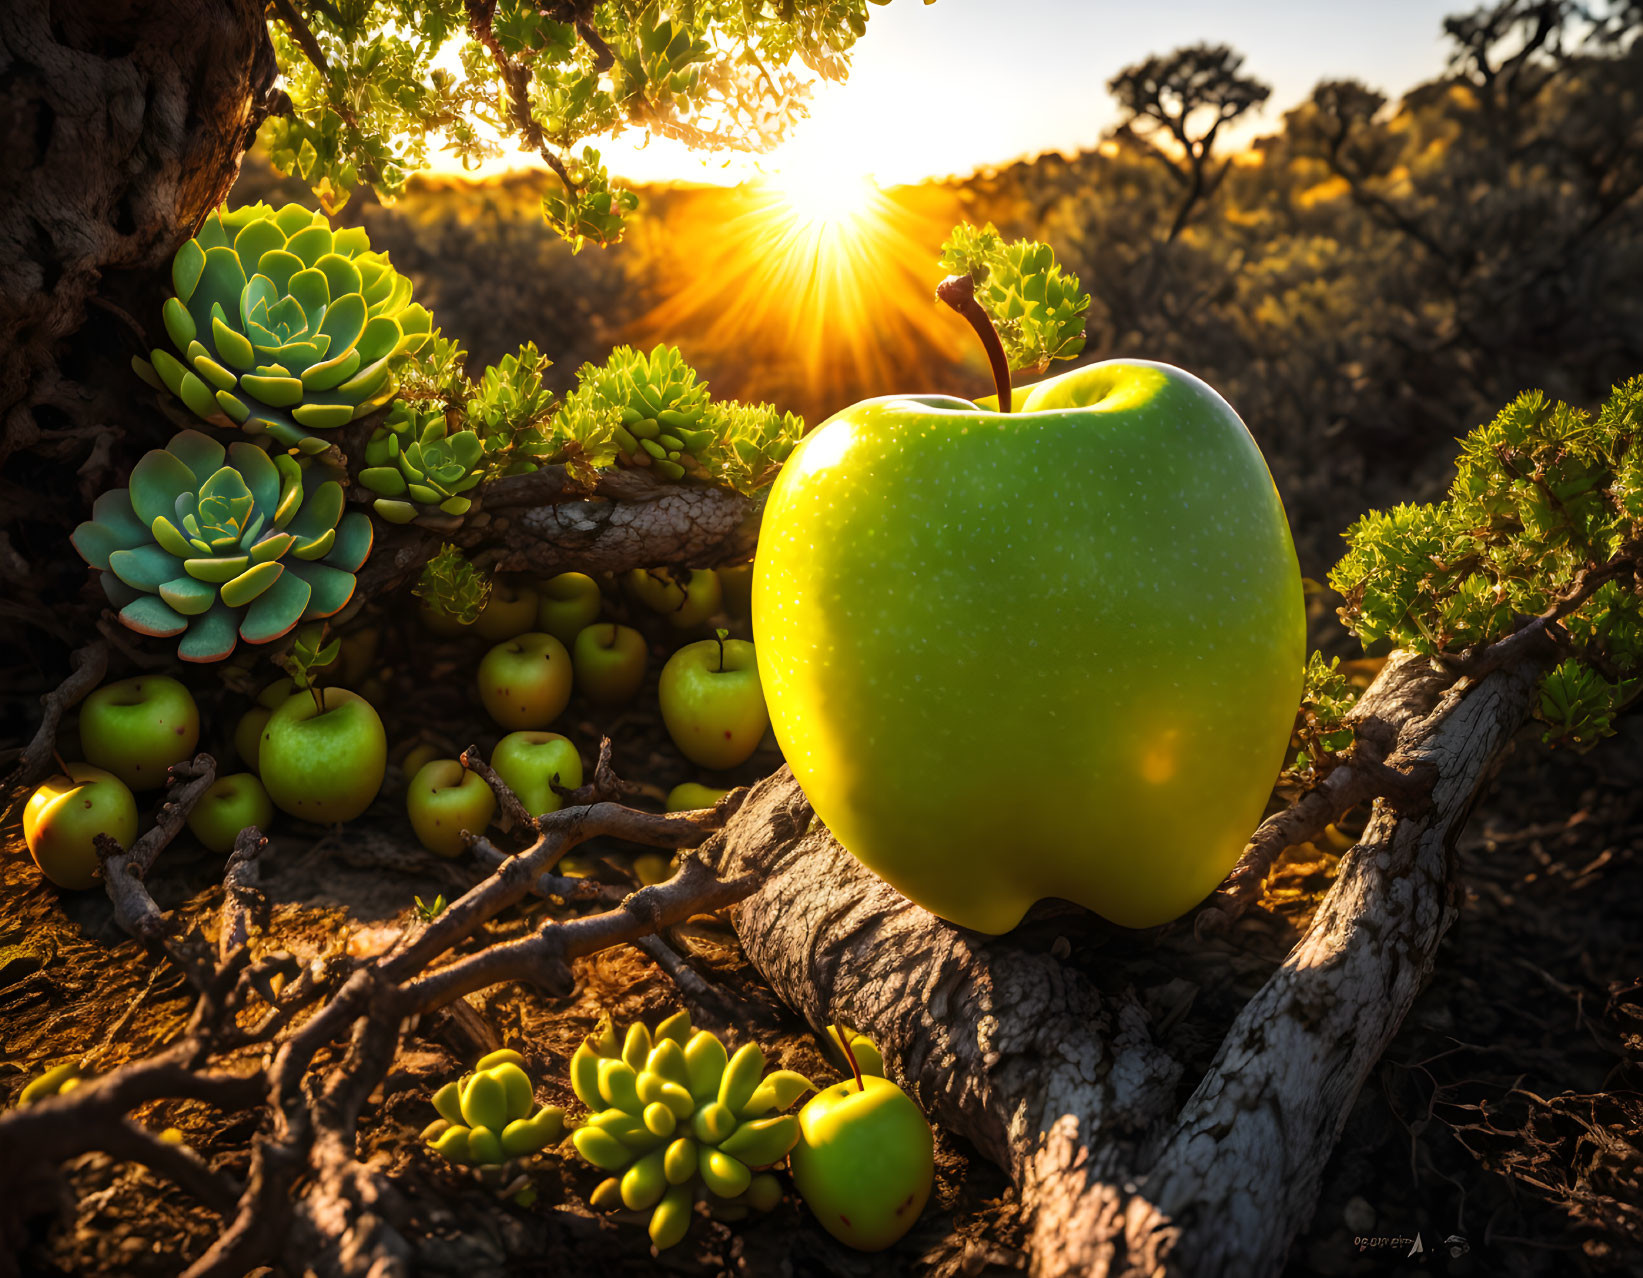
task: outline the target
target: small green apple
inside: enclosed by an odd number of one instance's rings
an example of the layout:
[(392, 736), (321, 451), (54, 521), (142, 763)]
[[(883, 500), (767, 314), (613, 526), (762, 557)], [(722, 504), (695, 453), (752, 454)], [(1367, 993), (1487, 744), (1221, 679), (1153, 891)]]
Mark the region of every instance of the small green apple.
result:
[(118, 776), (133, 792), (164, 787), (170, 766), (192, 757), (198, 743), (200, 727), (198, 709), (188, 689), (175, 679), (161, 675), (143, 675), (102, 686), (87, 697), (80, 713), (80, 735), (87, 761)]
[(260, 691), (257, 698), (257, 704), (270, 710), (276, 709), (299, 690), (293, 680), (288, 677), (273, 681)]
[(477, 835), (485, 830), (495, 812), (496, 799), (490, 787), (478, 774), (464, 768), (459, 760), (436, 758), (422, 765), (411, 781), (407, 791), (406, 804), (413, 828), (425, 848), (447, 858), (453, 858), (463, 853), (462, 830)]
[(683, 630), (699, 627), (722, 609), (723, 595), (717, 574), (711, 569), (694, 569), (684, 573), (671, 569), (634, 570), (627, 574), (627, 581), (634, 594), (649, 608), (664, 615), (673, 627)]
[(486, 604), (473, 624), (472, 631), (481, 637), (493, 641), (507, 640), (529, 631), (536, 621), (538, 612), (538, 595), (533, 587), (498, 578), (493, 584)]
[(869, 1075), (846, 1080), (820, 1091), (798, 1112), (800, 1136), (789, 1157), (794, 1184), (820, 1223), (838, 1240), (861, 1251), (881, 1251), (899, 1240), (912, 1226), (929, 1198), (933, 1180), (933, 1139), (929, 1124), (918, 1107), (893, 1081)]
[(340, 667), (340, 681), (346, 685), (358, 687), (376, 667), (376, 659), (380, 643), (380, 628), (374, 625), (360, 627), (340, 637), (341, 649), (339, 657)]
[(53, 775), (38, 788), (25, 805), (23, 823), (25, 842), (36, 864), (50, 881), (65, 889), (84, 890), (94, 886), (99, 862), (93, 836), (108, 833), (124, 849), (129, 849), (137, 834), (137, 807), (131, 791), (121, 779), (108, 771), (82, 763), (71, 763), (66, 774)]
[(230, 852), (240, 832), (248, 826), (254, 826), (266, 833), (274, 812), (266, 790), (258, 778), (248, 771), (219, 777), (198, 801), (187, 819), (188, 827), (207, 850), (220, 854)]
[(553, 635), (570, 649), (579, 632), (598, 618), (603, 601), (598, 582), (590, 576), (577, 572), (566, 572), (538, 584), (539, 600), (537, 618), (537, 630)]
[(269, 708), (259, 705), (247, 710), (240, 718), (234, 730), (233, 742), (237, 755), (244, 764), (255, 773), (258, 769), (261, 735), (272, 712)]
[(441, 748), (428, 742), (418, 742), (408, 749), (400, 762), (400, 769), (407, 782), (428, 762), (437, 758), (444, 757)]
[(419, 598), (417, 606), (418, 615), (425, 629), (435, 636), (442, 638), (455, 638), (474, 634), (474, 622), (464, 623), (455, 616), (433, 605), (426, 598)]
[(529, 631), (492, 647), (479, 663), (478, 688), (483, 705), (497, 723), (508, 729), (533, 729), (547, 727), (562, 713), (571, 696), (572, 664), (565, 646), (550, 634)]
[(668, 661), (661, 674), (658, 691), (663, 720), (675, 744), (687, 758), (706, 768), (729, 769), (746, 760), (757, 747), (768, 725), (753, 643), (719, 638), (696, 642), (679, 649)]
[(666, 810), (670, 812), (700, 810), (714, 807), (720, 798), (729, 793), (729, 790), (712, 788), (693, 782), (686, 782), (674, 787), (669, 793), (666, 799)]
[(584, 627), (575, 638), (573, 657), (576, 686), (589, 701), (602, 705), (619, 705), (631, 700), (643, 683), (646, 669), (647, 647), (643, 636), (633, 628), (612, 623), (598, 623)]
[(722, 590), (725, 612), (734, 617), (744, 619), (750, 617), (751, 605), (751, 596), (754, 565), (752, 561), (741, 564), (716, 569)]
[(318, 693), (289, 697), (270, 717), (264, 729), (259, 750), (259, 774), (274, 804), (289, 814), (315, 823), (348, 821), (364, 812), (380, 790), (386, 768), (386, 738), (380, 718), (370, 703), (356, 693), (331, 686)]
[(560, 810), (564, 799), (552, 788), (556, 784), (572, 790), (579, 787), (583, 779), (582, 763), (574, 744), (563, 735), (542, 731), (516, 731), (502, 738), (492, 752), (491, 766), (531, 813), (538, 816)]

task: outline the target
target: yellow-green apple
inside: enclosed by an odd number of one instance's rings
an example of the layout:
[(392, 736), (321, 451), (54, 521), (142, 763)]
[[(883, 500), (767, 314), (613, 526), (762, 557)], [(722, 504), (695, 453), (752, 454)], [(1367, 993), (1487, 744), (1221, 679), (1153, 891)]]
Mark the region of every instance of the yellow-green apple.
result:
[(553, 635), (570, 649), (578, 633), (597, 619), (603, 603), (599, 584), (590, 576), (577, 572), (566, 572), (538, 584), (539, 599), (536, 629)]
[(717, 574), (711, 569), (694, 569), (684, 573), (670, 569), (634, 570), (627, 575), (627, 580), (635, 595), (652, 610), (664, 615), (672, 626), (679, 629), (692, 629), (700, 626), (721, 610), (723, 597)]
[(496, 800), (492, 789), (478, 774), (464, 768), (459, 760), (436, 758), (423, 764), (409, 783), (406, 798), (407, 810), (415, 833), (425, 848), (447, 858), (454, 858), (463, 852), (462, 830), (477, 835), (483, 833), (495, 812)]
[(666, 811), (671, 812), (697, 810), (711, 808), (729, 791), (724, 789), (715, 789), (693, 782), (685, 782), (674, 787), (666, 797)]
[(511, 729), (545, 728), (562, 713), (571, 696), (572, 664), (565, 646), (550, 634), (529, 631), (490, 648), (478, 665), (478, 690), (486, 710), (499, 725)]
[(602, 705), (624, 704), (633, 697), (643, 682), (646, 668), (647, 649), (643, 636), (633, 628), (612, 623), (597, 623), (586, 627), (575, 637), (573, 656), (576, 686), (589, 701)]
[(928, 1200), (933, 1181), (933, 1139), (930, 1127), (916, 1104), (894, 1083), (883, 1077), (859, 1075), (819, 1091), (798, 1113), (800, 1136), (789, 1157), (794, 1184), (817, 1219), (835, 1238), (862, 1251), (879, 1251), (893, 1244), (909, 1230)]
[(258, 705), (250, 708), (239, 719), (234, 730), (233, 741), (236, 753), (244, 764), (254, 772), (258, 771), (261, 735), (272, 712), (268, 707)]
[(658, 693), (664, 723), (677, 747), (689, 759), (705, 768), (726, 769), (745, 761), (754, 752), (769, 722), (752, 643), (719, 637), (682, 646), (667, 662), (660, 677)]
[(316, 823), (346, 822), (361, 814), (375, 798), (383, 781), (386, 764), (386, 738), (381, 720), (369, 702), (354, 692), (334, 687), (290, 697), (273, 712), (265, 726), (259, 750), (259, 773), (273, 804), (289, 814)]
[[(1162, 363), (1113, 359), (1018, 391), (1013, 414), (946, 397), (872, 399), (839, 413), (803, 440), (775, 481), (762, 519), (752, 607), (758, 662), (777, 740), (816, 812), (846, 848), (911, 899), (951, 921), (989, 934), (1009, 930), (1039, 897), (1066, 897), (1131, 928), (1160, 924), (1186, 911), (1224, 879), (1260, 818), (1284, 755), (1300, 694), (1305, 635), (1301, 581), (1283, 507), (1258, 447), (1230, 405), (1196, 376)], [(969, 787), (977, 757), (990, 759), (988, 790), (1010, 801), (978, 804)]]
[(341, 636), (340, 665), (340, 681), (346, 685), (358, 687), (376, 668), (376, 659), (380, 643), (380, 628), (374, 625), (360, 627)]
[(105, 770), (83, 763), (69, 763), (66, 774), (50, 776), (30, 797), (24, 808), (23, 827), (25, 842), (35, 862), (50, 881), (65, 889), (84, 890), (94, 886), (99, 863), (94, 840), (98, 833), (107, 833), (123, 848), (129, 848), (137, 835), (137, 811), (133, 793), (121, 779)]
[(437, 637), (446, 638), (454, 638), (474, 634), (474, 623), (462, 621), (455, 616), (434, 605), (424, 598), (419, 598), (417, 606), (418, 615), (426, 629)]
[(81, 745), (88, 762), (119, 777), (133, 792), (164, 787), (170, 765), (192, 757), (198, 743), (200, 727), (198, 709), (188, 689), (175, 679), (161, 675), (143, 675), (105, 685), (87, 696), (80, 712)]
[(407, 782), (428, 762), (436, 758), (445, 757), (442, 748), (426, 741), (413, 744), (406, 752), (400, 762), (401, 771)]
[(717, 568), (716, 572), (721, 586), (725, 611), (731, 616), (746, 619), (750, 614), (753, 570), (753, 561), (746, 563)]
[(273, 815), (272, 805), (266, 790), (258, 778), (248, 771), (219, 777), (200, 798), (187, 818), (188, 827), (204, 847), (215, 853), (226, 853), (231, 850), (240, 832), (248, 826), (255, 826), (266, 834)]
[(487, 603), (473, 623), (472, 631), (483, 638), (495, 641), (510, 639), (531, 630), (536, 622), (538, 611), (538, 595), (533, 587), (499, 578), (493, 583)]
[(531, 813), (537, 816), (560, 810), (564, 799), (552, 788), (557, 785), (570, 789), (580, 787), (583, 779), (582, 763), (574, 744), (563, 735), (542, 731), (517, 731), (504, 736), (492, 752), (491, 766)]

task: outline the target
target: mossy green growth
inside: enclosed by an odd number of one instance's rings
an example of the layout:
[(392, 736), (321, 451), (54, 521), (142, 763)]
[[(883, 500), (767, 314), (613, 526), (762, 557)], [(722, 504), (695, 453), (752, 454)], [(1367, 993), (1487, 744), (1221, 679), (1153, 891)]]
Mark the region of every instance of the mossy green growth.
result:
[(332, 616), (348, 603), (355, 589), (355, 575), (370, 553), (374, 538), (369, 518), (360, 512), (344, 513), (344, 493), (336, 473), (310, 459), (270, 455), (254, 442), (238, 441), (227, 447), (200, 431), (177, 433), (164, 450), (151, 450), (134, 466), (127, 487), (104, 492), (93, 505), (93, 518), (77, 526), (70, 539), (82, 558), (100, 571), (103, 589), (127, 628), (154, 637), (180, 637), (178, 657), (190, 662), (213, 662), (228, 657), (239, 639), (259, 645), (281, 638), (300, 622)]
[(661, 1021), (654, 1031), (637, 1022), (620, 1035), (605, 1017), (570, 1058), (570, 1084), (591, 1113), (587, 1124), (572, 1134), (572, 1142), (585, 1161), (611, 1175), (594, 1190), (590, 1200), (598, 1208), (650, 1212), (650, 1236), (659, 1250), (677, 1244), (688, 1230), (692, 1204), (700, 1196), (721, 1219), (739, 1219), (751, 1207), (768, 1211), (781, 1199), (780, 1183), (763, 1170), (783, 1161), (799, 1139), (798, 1117), (785, 1111), (814, 1086), (802, 1075), (782, 1069), (766, 1074), (764, 1053), (753, 1043), (744, 1044), (732, 1056), (713, 1033), (692, 1029), (687, 1011)]
[(456, 546), (447, 543), (425, 564), (412, 593), (425, 600), (429, 607), (453, 617), (462, 624), (472, 624), (490, 599), (491, 579), (471, 563)]
[(178, 250), (171, 270), (175, 295), (164, 304), (163, 320), (175, 352), (157, 348), (133, 365), (145, 380), (176, 395), (194, 414), (214, 425), (272, 437), (284, 446), (310, 453), (327, 449), (337, 428), (384, 406), (397, 392), (396, 366), (431, 337), (431, 316), (411, 299), (411, 282), (393, 269), (386, 254), (372, 251), (364, 228), (333, 228), (324, 215), (292, 203), (277, 210), (261, 202), (211, 214), (197, 235)]

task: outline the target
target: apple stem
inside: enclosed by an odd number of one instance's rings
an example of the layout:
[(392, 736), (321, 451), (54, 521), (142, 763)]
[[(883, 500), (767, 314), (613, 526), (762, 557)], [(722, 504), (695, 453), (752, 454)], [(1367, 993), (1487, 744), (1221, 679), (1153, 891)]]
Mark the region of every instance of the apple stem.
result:
[(715, 638), (718, 645), (718, 672), (723, 673), (725, 668), (724, 664), (725, 656), (725, 643), (729, 633), (728, 629), (718, 627), (715, 631)]
[(859, 1091), (865, 1092), (865, 1086), (863, 1076), (850, 1044), (849, 1032), (841, 1023), (834, 1021), (834, 1028), (841, 1046), (844, 1052), (853, 1074)]
[(1012, 407), (1012, 392), (1008, 362), (996, 329), (987, 313), (976, 300), (974, 281), (968, 273), (947, 276), (936, 288), (936, 297), (968, 321), (979, 337), (988, 356), (995, 385), (1000, 412), (1009, 413)]

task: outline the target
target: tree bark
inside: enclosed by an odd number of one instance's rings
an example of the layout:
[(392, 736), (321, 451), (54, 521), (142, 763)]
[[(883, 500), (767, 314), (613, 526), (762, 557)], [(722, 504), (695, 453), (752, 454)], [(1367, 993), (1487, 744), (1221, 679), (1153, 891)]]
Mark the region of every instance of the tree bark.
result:
[(1102, 989), (1055, 958), (951, 926), (901, 897), (843, 850), (814, 816), (786, 768), (755, 789), (734, 821), (702, 851), (722, 875), (758, 872), (763, 884), (734, 914), (745, 952), (780, 996), (818, 1028), (839, 1019), (868, 1033), (925, 1110), (1011, 1173), (1032, 1216), (1033, 1270), (1038, 1275), (1264, 1275), (1275, 1273), (1315, 1205), (1319, 1176), (1359, 1089), (1417, 995), (1455, 911), (1453, 843), (1529, 708), (1537, 667), (1532, 661), (1494, 672), (1474, 687), (1453, 683), (1424, 660), (1402, 654), (1390, 662), (1359, 704), (1364, 727), (1395, 740), (1399, 763), (1430, 766), (1430, 800), (1400, 813), (1378, 800), (1364, 836), (1346, 856), (1306, 935), (1236, 1018), (1212, 1063), (1179, 1113), (1173, 1102), (1185, 1067), (1161, 1048), (1150, 1016), (1121, 971), (1103, 972)]
[(33, 407), (57, 403), (59, 379), (51, 374), (61, 342), (81, 327), (94, 293), (111, 299), (154, 293), (164, 283), (169, 257), (229, 191), (244, 150), (264, 116), (275, 67), (261, 6), (250, 0), (191, 0), (159, 6), (124, 0), (97, 0), (88, 4), (8, 4), (0, 17), (0, 111), (11, 147), (0, 211), (0, 374), (0, 414), (5, 415), (7, 452), (27, 443)]

